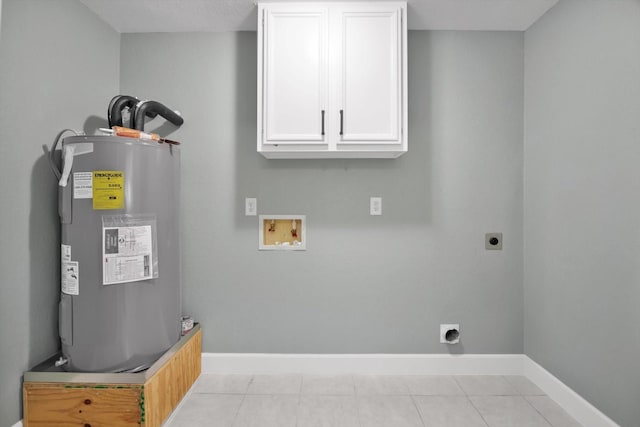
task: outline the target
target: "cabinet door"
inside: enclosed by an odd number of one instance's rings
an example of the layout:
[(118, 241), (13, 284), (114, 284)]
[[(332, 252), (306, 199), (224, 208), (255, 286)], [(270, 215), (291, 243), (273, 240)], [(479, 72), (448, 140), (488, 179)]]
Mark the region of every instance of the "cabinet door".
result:
[(293, 6), (282, 8), (274, 6), (264, 10), (263, 49), (263, 99), (262, 108), (263, 144), (324, 144), (325, 134), (324, 130), (327, 96), (328, 67), (327, 62), (327, 9), (306, 6), (302, 8)]
[(346, 7), (339, 11), (338, 27), (336, 33), (341, 34), (340, 49), (336, 58), (338, 78), (337, 87), (339, 121), (341, 125), (339, 143), (358, 144), (401, 144), (402, 104), (402, 32), (402, 9), (398, 6), (378, 6), (370, 4), (358, 9)]

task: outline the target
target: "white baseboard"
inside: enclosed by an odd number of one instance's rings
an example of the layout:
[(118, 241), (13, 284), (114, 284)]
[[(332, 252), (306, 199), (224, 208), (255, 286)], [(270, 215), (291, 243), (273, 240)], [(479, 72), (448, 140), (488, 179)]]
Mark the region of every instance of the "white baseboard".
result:
[(20, 421), (19, 421), (12, 426), (13, 427), (23, 427), (23, 424), (21, 419)]
[(501, 355), (459, 355), (437, 354), (417, 355), (391, 354), (302, 354), (202, 353), (202, 373), (256, 374), (300, 373), (307, 374), (348, 374), (401, 375), (520, 375), (523, 371), (524, 355), (515, 354)]
[(411, 355), (399, 354), (273, 354), (249, 353), (202, 353), (202, 374), (281, 374), (290, 373), (335, 375), (340, 374), (405, 375), (521, 375), (526, 376), (581, 424), (590, 427), (619, 427), (617, 424), (554, 376), (527, 356), (522, 354), (467, 354), (463, 355), (433, 354)]
[(549, 372), (527, 356), (524, 365), (524, 370), (522, 374), (528, 378), (533, 382), (577, 421), (584, 426), (593, 427), (618, 427), (620, 426)]

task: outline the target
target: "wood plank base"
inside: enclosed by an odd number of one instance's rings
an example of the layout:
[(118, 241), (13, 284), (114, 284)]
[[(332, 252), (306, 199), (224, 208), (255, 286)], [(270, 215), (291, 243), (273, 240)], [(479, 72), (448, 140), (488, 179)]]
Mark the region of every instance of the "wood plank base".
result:
[(201, 356), (202, 334), (198, 324), (191, 332), (184, 337), (152, 366), (148, 371), (136, 374), (97, 374), (87, 373), (77, 374), (64, 372), (26, 372), (23, 388), (24, 427), (42, 427), (46, 426), (67, 427), (160, 427), (179, 403), (201, 373)]

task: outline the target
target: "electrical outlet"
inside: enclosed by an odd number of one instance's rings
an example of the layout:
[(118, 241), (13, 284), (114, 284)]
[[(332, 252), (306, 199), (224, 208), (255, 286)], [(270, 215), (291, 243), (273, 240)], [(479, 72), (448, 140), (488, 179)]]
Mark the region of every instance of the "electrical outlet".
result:
[(257, 199), (255, 198), (245, 198), (245, 216), (256, 216), (257, 214)]
[(502, 250), (502, 244), (503, 240), (502, 233), (485, 233), (485, 249), (490, 250)]
[(440, 324), (440, 343), (447, 344), (455, 344), (459, 343), (460, 339), (460, 329), (459, 324)]
[(382, 198), (380, 197), (371, 197), (370, 200), (370, 215), (374, 216), (378, 216), (382, 215)]

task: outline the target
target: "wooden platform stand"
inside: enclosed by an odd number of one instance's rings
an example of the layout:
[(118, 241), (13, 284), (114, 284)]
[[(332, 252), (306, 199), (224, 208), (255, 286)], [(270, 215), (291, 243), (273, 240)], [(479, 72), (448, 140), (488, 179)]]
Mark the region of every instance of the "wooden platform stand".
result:
[(116, 374), (76, 373), (32, 371), (25, 373), (23, 387), (24, 427), (41, 427), (45, 426), (66, 427), (160, 427), (175, 408), (201, 373), (201, 350), (202, 334), (199, 324), (192, 330), (186, 335), (145, 372), (133, 374), (128, 373)]

